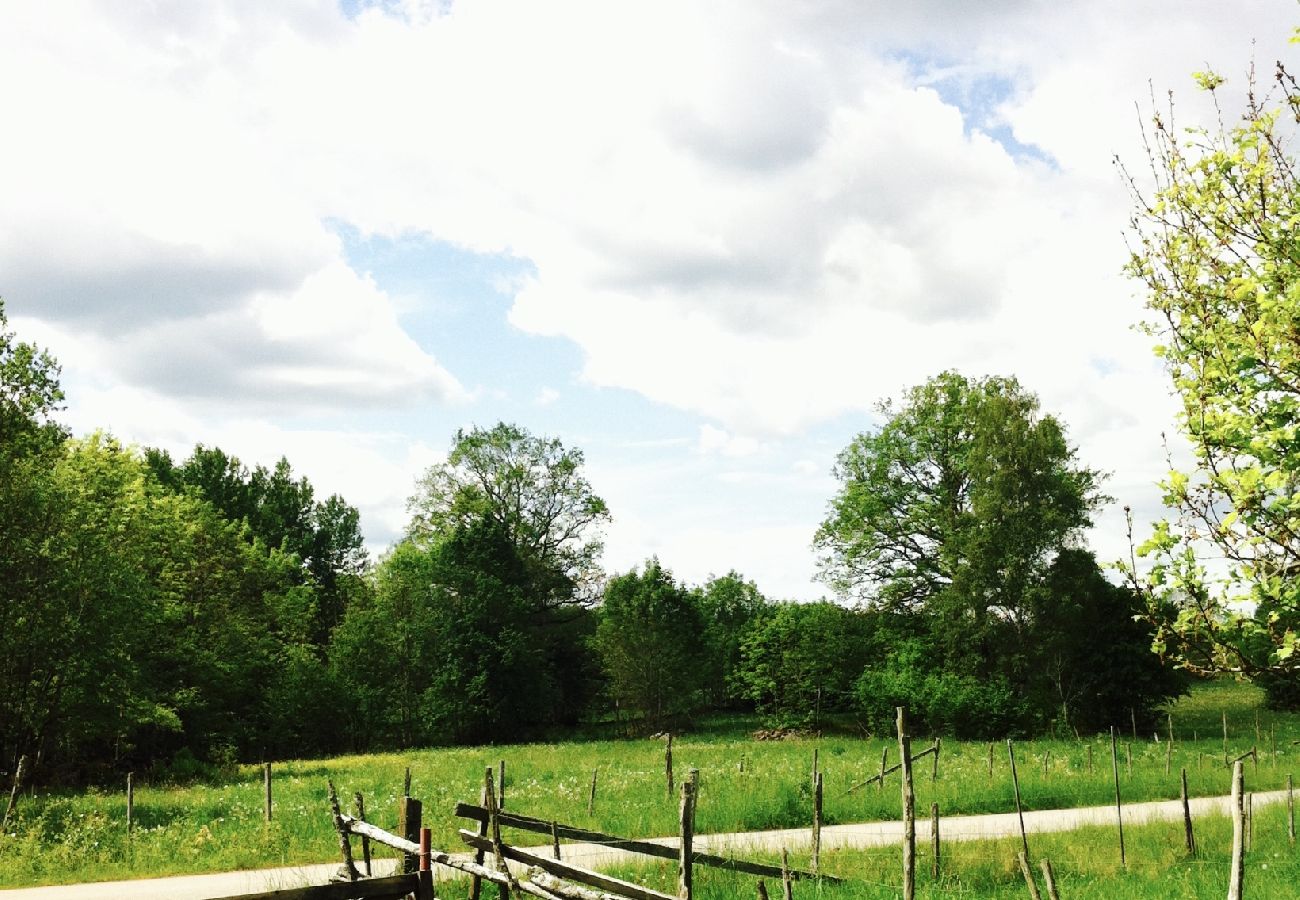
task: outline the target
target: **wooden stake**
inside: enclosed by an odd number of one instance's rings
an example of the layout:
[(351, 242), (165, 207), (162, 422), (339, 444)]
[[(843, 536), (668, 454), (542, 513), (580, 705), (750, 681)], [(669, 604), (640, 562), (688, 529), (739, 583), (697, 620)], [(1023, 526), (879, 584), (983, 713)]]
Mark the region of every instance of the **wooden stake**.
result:
[(264, 822), (272, 822), (272, 766), (270, 762), (265, 762), (263, 768)]
[(1170, 772), (1171, 766), (1171, 758), (1173, 746), (1171, 742), (1166, 742), (1165, 767), (1165, 773), (1167, 776)]
[(1126, 775), (1131, 778), (1132, 774), (1132, 744), (1126, 741)]
[(1287, 775), (1287, 797), (1288, 819), (1288, 836), (1290, 845), (1294, 845), (1296, 841), (1295, 825), (1293, 779), (1292, 773)]
[[(417, 843), (422, 823), (422, 806), (419, 800), (406, 796), (400, 799), (398, 809), (398, 832), (407, 842)], [(417, 871), (418, 858), (409, 853), (404, 853), (399, 863), (399, 874), (411, 874)], [(477, 899), (477, 878), (472, 882), (471, 893)], [(477, 853), (476, 857), (478, 864), (482, 863), (482, 853)]]
[(940, 826), (939, 804), (932, 801), (931, 812), (931, 833), (932, 855), (932, 877), (936, 880), (940, 878), (941, 859)]
[(1171, 746), (1174, 742), (1174, 729), (1172, 717), (1172, 713), (1171, 712), (1167, 714), (1168, 731), (1168, 742)]
[(1247, 792), (1245, 799), (1246, 821), (1246, 836), (1245, 849), (1247, 853), (1251, 852), (1253, 845), (1253, 792)]
[(126, 828), (129, 840), (133, 831), (134, 809), (133, 774), (128, 771), (126, 785)]
[(1135, 712), (1134, 708), (1131, 706), (1130, 711), (1132, 730), (1132, 738), (1135, 742), (1137, 739), (1137, 734)]
[(882, 750), (880, 769), (880, 774), (877, 783), (878, 790), (882, 791), (886, 772), (889, 750), (889, 746), (887, 743)]
[(594, 816), (594, 807), (596, 795), (598, 768), (593, 770), (590, 788), (588, 808), (588, 816)]
[(497, 781), (498, 801), (498, 809), (504, 809), (505, 805), (506, 791), (506, 764), (504, 758), (499, 761), (499, 776)]
[(1028, 888), (1029, 896), (1034, 900), (1041, 900), (1041, 895), (1035, 882), (1027, 857), (1026, 853), (1022, 852), (1017, 855), (1017, 859), (1019, 866)]
[(672, 757), (672, 743), (673, 739), (671, 731), (667, 736), (667, 740), (665, 754), (665, 768), (667, 791), (667, 795), (670, 800), (675, 796)]
[(1225, 768), (1229, 763), (1228, 736), (1228, 728), (1226, 720), (1226, 710), (1221, 713), (1222, 719), (1223, 743), (1223, 750), (1224, 762)]
[(819, 771), (819, 748), (814, 747), (813, 751), (812, 766), (810, 782), (810, 786), (814, 788), (816, 787)]
[[(480, 900), (482, 880), (479, 876), (472, 876), (470, 887), (470, 900)], [(479, 838), (485, 838), (489, 832), (489, 819), (486, 815), (479, 823), (478, 834)], [(474, 864), (481, 867), (485, 860), (485, 851), (481, 848), (476, 848)], [(487, 784), (485, 779), (480, 792), (480, 802), (486, 811), (488, 798), (487, 793)]]
[(499, 811), (493, 781), (493, 769), (490, 765), (485, 768), (484, 794), (488, 820), (488, 827), (496, 870), (507, 876), (507, 883), (498, 885), (501, 900), (510, 900), (515, 881), (507, 865), (500, 829)]
[(987, 761), (988, 769), (988, 775), (991, 779), (993, 775), (994, 759), (994, 742), (989, 742), (988, 747)]
[(1051, 755), (1050, 749), (1045, 751), (1043, 758), (1043, 778), (1045, 782), (1049, 777), (1049, 770)]
[(693, 836), (695, 784), (688, 779), (681, 786), (678, 897), (682, 900), (691, 900), (693, 887), (692, 865), (693, 861)]
[(1022, 839), (1022, 852), (1026, 860), (1030, 857), (1023, 817), (1023, 813), (1014, 752), (1012, 741), (1008, 738), (1007, 746), (1013, 785), (1015, 803), (1019, 824), (1020, 835)]
[(1121, 861), (1121, 866), (1127, 869), (1125, 844), (1123, 833), (1122, 807), (1117, 752), (1117, 745), (1115, 728), (1112, 724), (1110, 732), (1112, 763), (1117, 816), (1117, 821)]
[(1091, 744), (1086, 747), (1087, 753), (1087, 769), (1089, 774), (1092, 774), (1094, 770), (1093, 761), (1093, 750)]
[(767, 890), (764, 880), (760, 878), (757, 882), (756, 888), (757, 892), (758, 900), (769, 900), (769, 896)]
[[(368, 837), (362, 835), (362, 854), (365, 871), (367, 877), (372, 876), (372, 866), (371, 859), (370, 842)], [(354, 805), (356, 818), (362, 822), (366, 821), (364, 802), (363, 796), (361, 792), (354, 792)]]
[(821, 772), (817, 772), (815, 778), (813, 801), (813, 817), (812, 834), (811, 871), (816, 874), (821, 873), (819, 864), (823, 807), (823, 778)]
[(337, 832), (344, 871), (349, 881), (354, 882), (358, 880), (359, 875), (353, 863), (347, 829), (343, 822), (337, 794), (332, 780), (327, 780), (328, 788), (328, 796), (335, 827)]
[(1245, 837), (1244, 792), (1244, 768), (1241, 760), (1237, 760), (1233, 765), (1231, 796), (1231, 811), (1233, 823), (1233, 839), (1229, 885), (1227, 900), (1242, 900), (1244, 873), (1244, 841)]
[(937, 781), (939, 766), (939, 762), (941, 747), (941, 737), (936, 737), (934, 742), (933, 749), (931, 779), (932, 783)]
[(403, 789), (403, 797), (411, 797), (411, 771), (408, 765), (405, 770)]
[(1181, 795), (1185, 832), (1185, 847), (1189, 855), (1196, 855), (1196, 845), (1190, 807), (1186, 768), (1182, 768), (1181, 773)]
[(906, 730), (905, 707), (896, 707), (896, 720), (900, 759), (902, 763), (903, 863), (903, 900), (914, 900), (915, 894), (915, 802), (910, 745), (910, 739)]
[(551, 831), (554, 859), (561, 860), (561, 853), (558, 832), (558, 823), (554, 820), (551, 821)]
[(793, 900), (792, 895), (792, 880), (790, 874), (787, 849), (782, 847), (782, 872), (783, 900)]
[(1045, 858), (1041, 860), (1041, 868), (1043, 872), (1045, 883), (1048, 893), (1049, 900), (1060, 900), (1055, 881), (1054, 871), (1049, 859)]

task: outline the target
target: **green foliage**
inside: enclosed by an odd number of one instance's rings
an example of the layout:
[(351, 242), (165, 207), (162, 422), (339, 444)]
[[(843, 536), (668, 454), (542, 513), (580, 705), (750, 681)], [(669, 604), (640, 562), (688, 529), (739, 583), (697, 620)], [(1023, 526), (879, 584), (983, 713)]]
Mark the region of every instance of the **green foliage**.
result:
[(741, 643), (741, 661), (732, 682), (750, 700), (754, 701), (770, 726), (782, 728), (820, 728), (819, 713), (845, 708), (855, 676), (862, 670), (866, 645), (862, 638), (862, 616), (836, 604), (823, 601), (809, 604), (782, 603), (756, 617)]
[(533, 436), (518, 426), (501, 423), (489, 430), (477, 428), (459, 431), (446, 461), (427, 470), (408, 505), (413, 516), (408, 535), (417, 542), (436, 540), (438, 536), (488, 518), (502, 529), (532, 573), (534, 597), (543, 606), (554, 607), (590, 599), (601, 574), (597, 563), (602, 547), (597, 531), (610, 516), (605, 502), (595, 494), (582, 472), (583, 454), (578, 450), (565, 448), (559, 439)]
[(698, 709), (708, 672), (701, 662), (705, 657), (704, 623), (694, 599), (654, 557), (640, 570), (613, 577), (607, 585), (593, 644), (600, 655), (609, 680), (609, 692), (620, 709), (642, 717), (651, 730), (658, 730)]
[(1100, 501), (1098, 472), (1079, 465), (1056, 418), (1039, 414), (1037, 398), (1013, 379), (989, 378), (972, 381), (954, 372), (946, 372), (909, 391), (901, 406), (881, 405), (886, 422), (875, 431), (859, 435), (839, 457), (835, 472), (842, 486), (816, 536), (823, 578), (841, 594), (857, 596), (889, 608), (926, 608), (949, 625), (955, 643), (983, 645), (1000, 620), (1023, 618), (1027, 593), (1039, 583), (1054, 553), (1089, 522), (1089, 513)]
[(733, 570), (722, 577), (712, 577), (701, 587), (692, 591), (704, 623), (705, 656), (700, 663), (708, 667), (705, 682), (706, 701), (714, 708), (733, 706), (746, 699), (746, 693), (736, 678), (742, 659), (742, 642), (750, 624), (768, 608), (769, 602), (754, 583)]
[[(1172, 470), (1163, 486), (1171, 518), (1155, 523), (1153, 534), (1137, 549), (1150, 563), (1145, 573), (1136, 571), (1136, 558), (1120, 564), (1149, 600), (1148, 616), (1157, 626), (1156, 649), (1195, 672), (1231, 671), (1293, 678), (1300, 669), (1300, 580), (1300, 455), (1296, 451), (1300, 425), (1300, 256), (1300, 186), (1290, 148), (1300, 104), (1293, 78), (1279, 65), (1275, 88), (1261, 95), (1252, 88), (1247, 108), (1236, 125), (1177, 133), (1171, 115), (1156, 115), (1148, 140), (1156, 191), (1148, 199), (1133, 181), (1135, 246), (1126, 271), (1145, 286), (1151, 317), (1146, 323), (1181, 401), (1178, 425), (1190, 443), (1194, 462), (1189, 471)], [(1222, 78), (1198, 74), (1200, 87), (1213, 92)], [(1223, 560), (1206, 568), (1206, 557)]]

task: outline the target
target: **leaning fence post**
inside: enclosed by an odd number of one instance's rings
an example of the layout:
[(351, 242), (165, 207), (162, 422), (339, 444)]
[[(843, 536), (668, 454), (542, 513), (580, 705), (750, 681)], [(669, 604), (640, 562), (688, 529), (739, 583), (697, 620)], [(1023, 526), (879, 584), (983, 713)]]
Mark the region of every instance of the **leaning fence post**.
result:
[(692, 900), (693, 835), (694, 815), (694, 800), (695, 784), (689, 779), (681, 784), (678, 896), (683, 900)]
[(1244, 770), (1242, 760), (1236, 760), (1233, 765), (1231, 795), (1231, 812), (1233, 824), (1233, 838), (1229, 887), (1227, 896), (1228, 900), (1242, 900), (1244, 873), (1244, 840), (1245, 836), (1244, 807)]
[(1191, 855), (1196, 855), (1196, 846), (1191, 815), (1188, 789), (1186, 768), (1181, 769), (1181, 795), (1185, 832), (1185, 844), (1187, 852)]
[(1032, 900), (1041, 900), (1041, 895), (1034, 880), (1032, 871), (1029, 864), (1026, 853), (1022, 852), (1017, 855), (1017, 860), (1019, 867), (1026, 882), (1029, 894)]
[(1054, 871), (1049, 859), (1043, 858), (1040, 863), (1043, 873), (1046, 887), (1048, 892), (1049, 900), (1060, 900), (1055, 881)]
[(886, 773), (889, 750), (889, 745), (886, 743), (882, 750), (879, 779), (877, 783), (878, 791), (883, 789), (884, 782)]
[(592, 777), (590, 787), (588, 809), (588, 816), (594, 815), (594, 807), (596, 796), (598, 767), (593, 769)]
[(340, 850), (343, 860), (343, 868), (349, 882), (356, 882), (359, 876), (352, 859), (347, 829), (343, 821), (338, 798), (335, 788), (331, 780), (327, 780), (328, 788), (328, 796), (335, 827), (338, 835)]
[(1019, 825), (1020, 835), (1022, 839), (1022, 848), (1026, 861), (1029, 857), (1029, 851), (1024, 823), (1022, 805), (1018, 780), (1018, 776), (1012, 740), (1008, 739), (1007, 744), (1014, 796)]
[(910, 739), (906, 729), (905, 707), (896, 707), (897, 721), (896, 719), (902, 779), (903, 851), (903, 900), (913, 900), (915, 893), (915, 801), (911, 760)]

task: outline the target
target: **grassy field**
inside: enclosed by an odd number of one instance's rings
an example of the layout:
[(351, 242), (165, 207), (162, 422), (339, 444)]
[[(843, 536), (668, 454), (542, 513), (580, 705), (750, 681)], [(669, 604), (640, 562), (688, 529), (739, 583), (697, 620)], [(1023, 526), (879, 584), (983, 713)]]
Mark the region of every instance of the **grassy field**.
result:
[[(1066, 833), (1029, 836), (1033, 871), (1043, 897), (1047, 897), (1038, 861), (1045, 858), (1052, 862), (1060, 895), (1065, 900), (1219, 900), (1226, 894), (1232, 826), (1226, 817), (1205, 817), (1197, 821), (1198, 855), (1191, 857), (1184, 852), (1181, 821), (1125, 828), (1128, 868), (1120, 866), (1115, 829), (1097, 826)], [(943, 845), (940, 878), (932, 878), (930, 848), (918, 845), (916, 896), (927, 900), (1025, 898), (1028, 891), (1015, 859), (1021, 843), (1017, 839), (947, 843)], [(901, 881), (901, 856), (897, 847), (823, 853), (822, 868), (846, 879), (842, 884), (795, 882), (794, 900), (870, 900), (899, 897)], [(1287, 841), (1284, 805), (1275, 805), (1258, 810), (1254, 816), (1254, 840), (1246, 861), (1245, 896), (1273, 900), (1296, 897), (1300, 890), (1300, 853)], [(755, 879), (726, 872), (696, 868), (695, 895), (699, 900), (752, 900), (755, 896)], [(618, 875), (674, 894), (677, 870), (670, 864), (621, 869)], [(780, 883), (766, 882), (771, 896), (780, 897)], [(791, 865), (805, 866), (806, 856), (791, 857)]]
[[(136, 785), (135, 830), (128, 841), (125, 826), (125, 798), (120, 789), (26, 795), (0, 841), (0, 887), (240, 869), (328, 861), (338, 852), (325, 801), (325, 779), (332, 778), (345, 798), (362, 791), (370, 820), (392, 828), (406, 766), (412, 770), (412, 794), (424, 802), (426, 823), (434, 829), (434, 846), (458, 850), (451, 810), (456, 801), (476, 799), (485, 766), (507, 761), (507, 807), (521, 812), (628, 836), (675, 834), (677, 805), (665, 792), (663, 742), (643, 739), (444, 749), (304, 761), (274, 763), (274, 820), (262, 822), (261, 767), (247, 766), (220, 780), (183, 786)], [(895, 818), (898, 813), (897, 775), (881, 791), (871, 786), (848, 795), (847, 788), (878, 771), (883, 746), (890, 746), (890, 762), (897, 760), (893, 741), (846, 736), (773, 742), (749, 740), (746, 723), (732, 721), (674, 739), (674, 759), (679, 780), (691, 766), (700, 769), (702, 785), (696, 826), (699, 833), (804, 826), (811, 820), (810, 769), (816, 748), (825, 782), (825, 819), (828, 824)], [(1228, 713), (1230, 756), (1260, 746), (1258, 766), (1246, 765), (1248, 790), (1283, 787), (1287, 773), (1296, 771), (1300, 717), (1261, 710), (1258, 691), (1249, 686), (1222, 682), (1201, 686), (1172, 709), (1175, 739), (1166, 776), (1167, 735), (1123, 735), (1120, 746), (1121, 788), (1126, 801), (1174, 798), (1178, 793), (1178, 770), (1186, 766), (1193, 796), (1226, 794), (1221, 714)], [(1025, 807), (1039, 809), (1113, 803), (1109, 737), (1017, 742), (1016, 755)], [(989, 775), (989, 744), (945, 741), (934, 782), (929, 759), (918, 764), (917, 809), (928, 810), (934, 800), (945, 814), (1010, 811), (1013, 806), (1006, 744), (993, 745), (993, 775)], [(594, 815), (586, 811), (593, 770), (598, 774)], [(928, 744), (927, 736), (916, 737), (914, 751)], [(991, 872), (1005, 870), (1006, 862), (990, 862)], [(1125, 754), (1131, 745), (1132, 773)]]

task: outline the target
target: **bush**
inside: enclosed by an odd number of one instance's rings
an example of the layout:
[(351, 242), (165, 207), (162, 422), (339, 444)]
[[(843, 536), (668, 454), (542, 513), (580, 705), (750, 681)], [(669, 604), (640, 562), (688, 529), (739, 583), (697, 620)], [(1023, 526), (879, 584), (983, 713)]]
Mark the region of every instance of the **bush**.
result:
[(854, 695), (864, 723), (873, 730), (884, 733), (895, 728), (896, 707), (906, 707), (914, 730), (974, 739), (1001, 738), (1027, 729), (1034, 719), (1028, 703), (1017, 696), (1009, 684), (1000, 677), (984, 679), (944, 672), (921, 672), (915, 669), (891, 667), (865, 670), (855, 684)]

